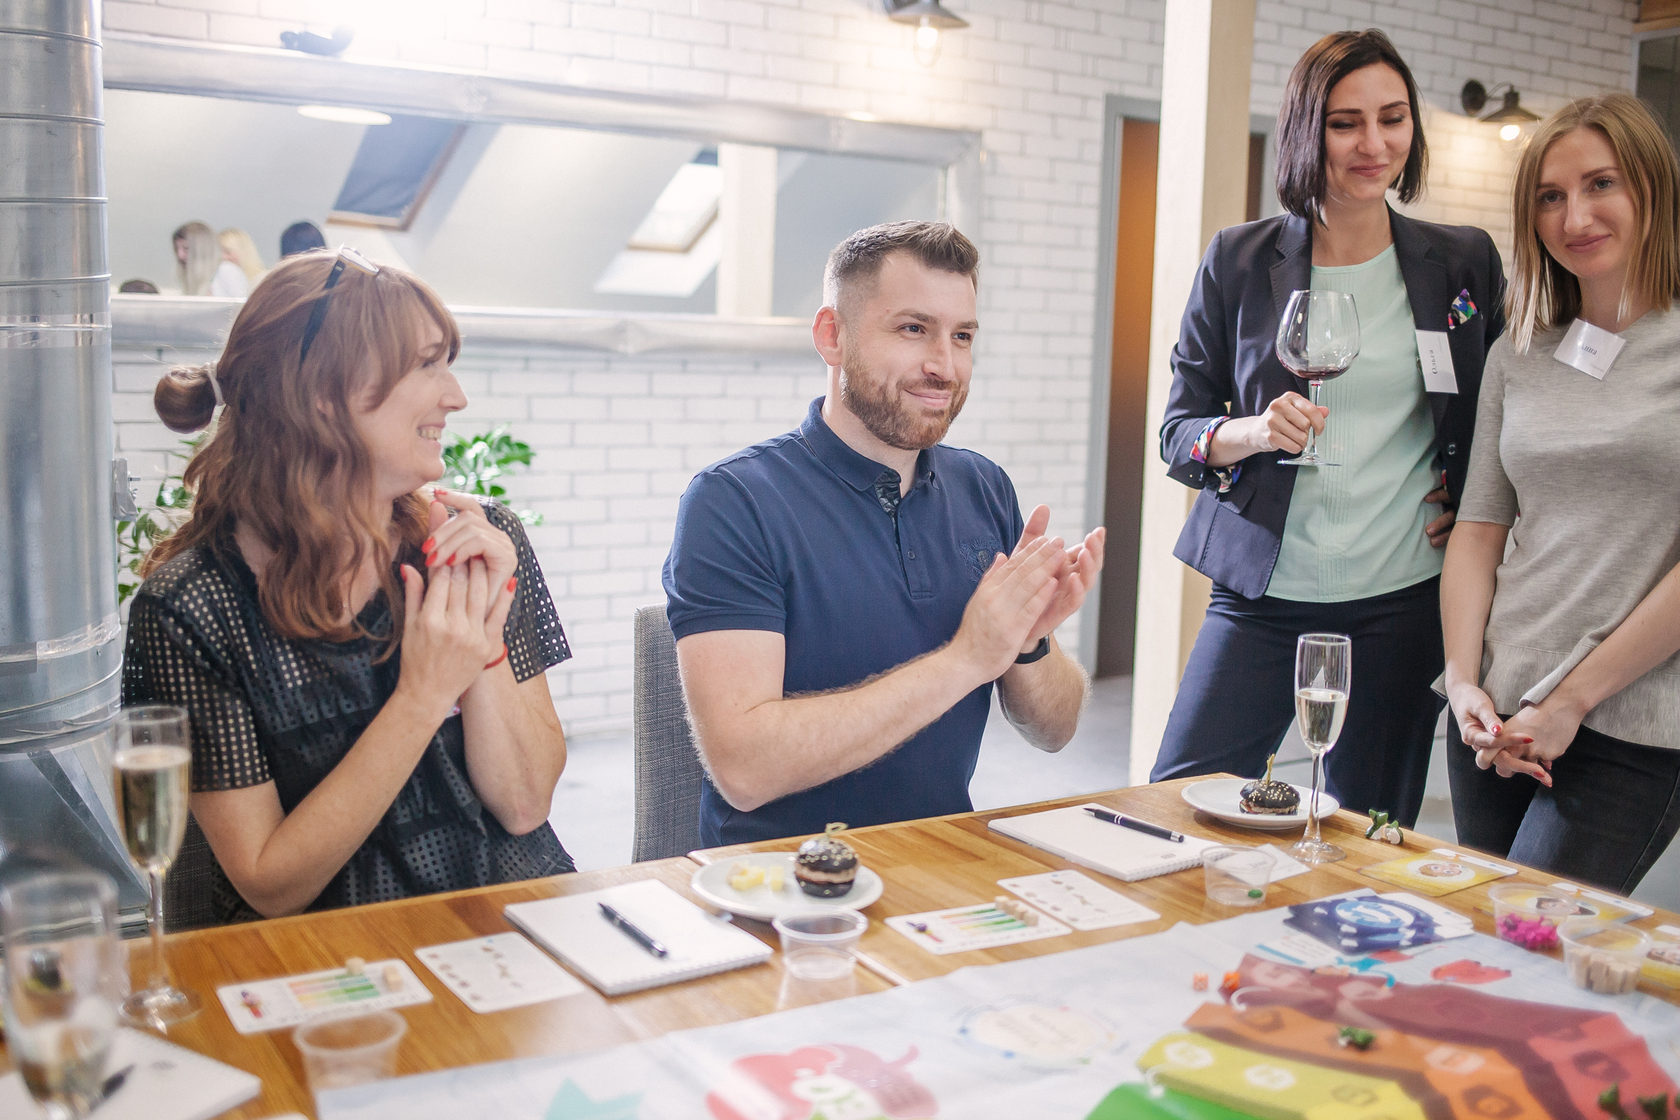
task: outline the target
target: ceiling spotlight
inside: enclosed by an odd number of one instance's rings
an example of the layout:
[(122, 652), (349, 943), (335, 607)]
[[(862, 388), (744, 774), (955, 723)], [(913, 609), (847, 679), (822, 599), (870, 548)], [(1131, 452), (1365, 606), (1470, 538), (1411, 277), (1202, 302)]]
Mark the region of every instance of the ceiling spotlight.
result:
[(284, 48), (321, 56), (335, 57), (341, 54), (352, 42), (354, 35), (353, 27), (339, 26), (334, 28), (329, 38), (307, 31), (289, 31), (280, 33), (280, 41)]
[[(1516, 140), (1522, 133), (1525, 126), (1541, 119), (1538, 115), (1520, 107), (1518, 91), (1509, 83), (1498, 83), (1491, 92), (1478, 81), (1473, 79), (1466, 82), (1461, 91), (1461, 106), (1467, 114), (1484, 123), (1500, 125), (1499, 138), (1508, 142)], [(1503, 90), (1501, 105), (1485, 114), (1481, 113), (1493, 95)]]
[(967, 21), (949, 11), (936, 0), (882, 0), (884, 8), (890, 19), (915, 27), (913, 55), (918, 63), (924, 66), (931, 66), (939, 55), (941, 31), (968, 27)]

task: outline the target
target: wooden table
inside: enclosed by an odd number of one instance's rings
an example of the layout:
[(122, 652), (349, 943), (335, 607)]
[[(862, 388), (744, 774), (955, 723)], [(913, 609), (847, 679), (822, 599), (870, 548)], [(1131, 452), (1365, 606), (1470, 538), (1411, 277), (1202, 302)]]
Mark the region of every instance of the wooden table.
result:
[[(1015, 960), (1157, 932), (1182, 921), (1198, 924), (1231, 917), (1245, 911), (1207, 901), (1200, 868), (1124, 883), (1088, 869), (1081, 869), (1162, 915), (1158, 920), (948, 955), (930, 954), (884, 923), (883, 918), (988, 901), (1005, 892), (996, 885), (999, 879), (1079, 866), (987, 828), (987, 822), (997, 817), (1087, 802), (1105, 805), (1182, 832), (1243, 846), (1292, 843), (1298, 832), (1266, 832), (1234, 827), (1193, 809), (1182, 799), (1182, 788), (1199, 779), (1183, 779), (1016, 807), (849, 830), (845, 835), (864, 864), (881, 875), (885, 885), (882, 897), (865, 911), (873, 920), (860, 945), (859, 956), (867, 967), (897, 984), (943, 975), (962, 967)], [(1263, 907), (1282, 907), (1354, 889), (1397, 891), (1402, 889), (1357, 873), (1358, 868), (1452, 844), (1407, 830), (1403, 847), (1365, 839), (1369, 818), (1344, 810), (1323, 821), (1324, 837), (1346, 850), (1348, 857), (1271, 885)], [(1479, 932), (1495, 932), (1486, 883), (1442, 896), (1434, 901), (1472, 917)], [(725, 861), (751, 851), (793, 850), (797, 839), (717, 848), (690, 853), (701, 863)], [(1551, 883), (1557, 878), (1525, 868), (1502, 882)], [(1680, 922), (1676, 915), (1660, 912), (1638, 925)], [(1678, 1003), (1676, 992), (1647, 984), (1647, 991)]]
[[(641, 879), (658, 879), (694, 900), (688, 885), (697, 864), (730, 859), (743, 852), (792, 850), (799, 839), (713, 849), (678, 858), (509, 885), (174, 935), (165, 944), (177, 982), (197, 992), (207, 1005), (199, 1016), (170, 1030), (171, 1040), (254, 1073), (263, 1081), (262, 1095), (226, 1115), (251, 1120), (291, 1111), (313, 1115), (313, 1105), (289, 1031), (240, 1036), (216, 1001), (217, 986), (339, 967), (349, 958), (405, 960), (434, 996), (430, 1002), (402, 1008), (410, 1030), (399, 1055), (399, 1074), (409, 1074), (522, 1057), (563, 1054), (659, 1036), (673, 1030), (729, 1022), (941, 975), (964, 966), (1014, 960), (1156, 932), (1180, 921), (1199, 923), (1231, 917), (1239, 911), (1206, 901), (1199, 868), (1125, 884), (1091, 873), (1162, 915), (1154, 921), (945, 956), (925, 952), (882, 922), (887, 916), (941, 909), (995, 898), (998, 879), (1076, 866), (986, 828), (990, 818), (1091, 800), (1193, 834), (1248, 845), (1291, 842), (1296, 835), (1237, 829), (1195, 812), (1181, 799), (1183, 780), (1019, 807), (851, 830), (847, 835), (864, 863), (884, 878), (884, 894), (865, 910), (873, 920), (860, 948), (863, 964), (848, 980), (817, 985), (786, 978), (779, 956), (770, 963), (609, 999), (590, 989), (574, 997), (485, 1015), (470, 1011), (414, 956), (418, 948), (508, 931), (501, 909), (511, 902), (571, 894)], [(1355, 869), (1441, 844), (1408, 832), (1404, 849), (1363, 839), (1366, 819), (1344, 811), (1325, 822), (1325, 835), (1348, 851), (1348, 858), (1272, 885), (1265, 906), (1282, 906), (1356, 888), (1384, 889)], [(1486, 885), (1442, 896), (1440, 903), (1471, 915), (1482, 932), (1493, 931)], [(135, 982), (143, 981), (150, 946), (137, 940), (132, 955)], [(775, 936), (765, 923), (740, 923), (772, 944)], [(1546, 884), (1552, 877), (1524, 869), (1517, 880)], [(1661, 913), (1638, 924), (1680, 921), (1676, 915)], [(1673, 993), (1651, 987), (1653, 993), (1676, 1002)]]
[[(256, 1074), (264, 1082), (261, 1095), (225, 1116), (254, 1119), (292, 1111), (314, 1116), (314, 1106), (289, 1029), (247, 1036), (237, 1033), (216, 998), (215, 989), (226, 984), (335, 968), (354, 956), (369, 961), (403, 959), (433, 994), (432, 1001), (400, 1008), (410, 1028), (399, 1053), (399, 1075), (494, 1061), (591, 1049), (660, 1035), (676, 1029), (728, 1022), (834, 998), (884, 990), (891, 985), (861, 968), (849, 980), (818, 985), (786, 980), (779, 954), (770, 963), (608, 999), (591, 988), (574, 997), (488, 1014), (472, 1012), (415, 957), (416, 949), (511, 930), (501, 913), (507, 903), (572, 894), (636, 880), (659, 879), (698, 903), (687, 887), (697, 865), (684, 857), (535, 881), (171, 935), (165, 948), (177, 983), (198, 993), (206, 1007), (198, 1016), (169, 1030), (170, 1040)], [(144, 983), (150, 943), (136, 941), (131, 956), (134, 982)]]

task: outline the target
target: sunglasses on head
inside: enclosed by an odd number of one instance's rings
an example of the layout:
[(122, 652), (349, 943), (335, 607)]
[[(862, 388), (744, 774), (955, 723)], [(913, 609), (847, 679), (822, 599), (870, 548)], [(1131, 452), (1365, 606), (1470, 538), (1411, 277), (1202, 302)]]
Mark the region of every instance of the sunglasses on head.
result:
[(324, 320), (330, 295), (347, 268), (354, 268), (370, 277), (379, 275), (380, 267), (370, 261), (355, 249), (343, 245), (339, 250), (333, 265), (328, 274), (321, 293), (314, 303), (303, 334), (300, 352), (300, 363), (305, 360)]

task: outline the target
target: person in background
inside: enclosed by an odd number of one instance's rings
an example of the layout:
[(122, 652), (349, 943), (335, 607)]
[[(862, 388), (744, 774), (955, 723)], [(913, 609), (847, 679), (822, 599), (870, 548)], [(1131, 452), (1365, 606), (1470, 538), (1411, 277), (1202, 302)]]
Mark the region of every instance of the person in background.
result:
[(1507, 302), (1512, 330), (1489, 357), (1468, 481), (1441, 582), (1449, 724), (1447, 759), (1459, 842), (1624, 894), (1634, 889), (1680, 828), (1680, 498), (1668, 481), (1680, 474), (1680, 448), (1670, 436), (1680, 418), (1680, 221), (1680, 168), (1663, 128), (1638, 98), (1620, 93), (1574, 101), (1541, 124), (1521, 156), (1514, 183), (1514, 270)]
[(417, 278), (346, 251), (298, 256), (275, 268), (242, 306), (216, 364), (173, 370), (159, 380), (154, 399), (161, 419), (176, 432), (214, 428), (184, 470), (193, 497), (189, 519), (151, 551), (131, 606), (123, 666), (123, 701), (177, 703), (189, 712), (193, 744), (192, 815), (215, 856), (218, 917), (272, 916), (556, 874), (574, 868), (547, 821), (567, 746), (543, 673), (571, 653), (519, 517), (495, 503), (430, 487), (444, 471), (440, 445), (449, 415), (468, 403), (450, 367), (460, 347), (456, 323), (435, 294)]
[(249, 288), (254, 288), (267, 272), (257, 247), (249, 233), (234, 226), (220, 231), (217, 236), (219, 245), (226, 260), (232, 262), (239, 267)]
[(325, 239), (319, 228), (309, 221), (298, 221), (287, 227), (282, 233), (280, 240), (280, 257), (283, 259), (312, 250), (325, 247)]
[(178, 228), (172, 235), (172, 243), (177, 265), (177, 277), (182, 296), (209, 296), (224, 258), (211, 226), (201, 221), (191, 221)]
[(941, 443), (968, 395), (976, 331), (977, 250), (963, 234), (943, 223), (898, 222), (854, 232), (830, 256), (812, 341), (828, 368), (827, 395), (813, 400), (801, 427), (713, 464), (695, 477), (682, 498), (664, 579), (684, 692), (704, 764), (700, 832), (707, 845), (820, 832), (833, 820), (856, 826), (964, 811), (995, 682), (1004, 714), (1030, 743), (1057, 752), (1073, 736), (1087, 691), (1085, 673), (1056, 644), (1052, 631), (1079, 607), (1102, 566), (1104, 532), (1099, 527), (1071, 549), (1046, 533), (1050, 510), (1040, 505), (1023, 522), (1013, 486), (1002, 469), (982, 456)]
[[(1410, 826), (1420, 810), (1440, 700), (1430, 686), (1440, 671), (1438, 589), (1441, 558), (1468, 461), (1477, 392), (1487, 349), (1503, 329), (1501, 260), (1486, 232), (1411, 220), (1388, 207), (1390, 189), (1405, 203), (1417, 199), (1426, 181), (1427, 153), (1414, 78), (1385, 34), (1371, 30), (1329, 34), (1304, 52), (1288, 79), (1278, 125), (1277, 190), (1286, 214), (1219, 232), (1203, 259), (1171, 358), (1174, 377), (1160, 432), (1169, 476), (1200, 490), (1174, 553), (1213, 581), (1211, 601), (1172, 710), (1151, 780), (1218, 772), (1258, 777), (1292, 722), (1295, 643), (1302, 632), (1333, 631), (1351, 635), (1353, 677), (1344, 730), (1326, 760), (1327, 788), (1350, 809), (1381, 809)], [(1323, 407), (1314, 407), (1275, 355), (1275, 333), (1292, 289), (1329, 288), (1354, 294), (1360, 326), (1361, 352), (1347, 374), (1324, 387)], [(1278, 459), (1301, 452), (1309, 432), (1327, 433), (1328, 457), (1343, 465), (1313, 468), (1280, 465)], [(1428, 358), (1435, 375), (1425, 378), (1419, 358)]]

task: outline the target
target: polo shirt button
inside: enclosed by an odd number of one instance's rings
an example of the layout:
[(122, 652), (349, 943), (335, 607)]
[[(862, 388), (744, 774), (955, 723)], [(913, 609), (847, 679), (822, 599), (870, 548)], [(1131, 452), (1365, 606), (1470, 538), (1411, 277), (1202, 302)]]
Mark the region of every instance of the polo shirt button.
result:
[(908, 559), (912, 560), (916, 559), (916, 555), (913, 550), (907, 553)]
[(1456, 455), (1457, 451), (1457, 447), (1456, 443), (1449, 443), (1446, 448), (1446, 454), (1449, 456)]

